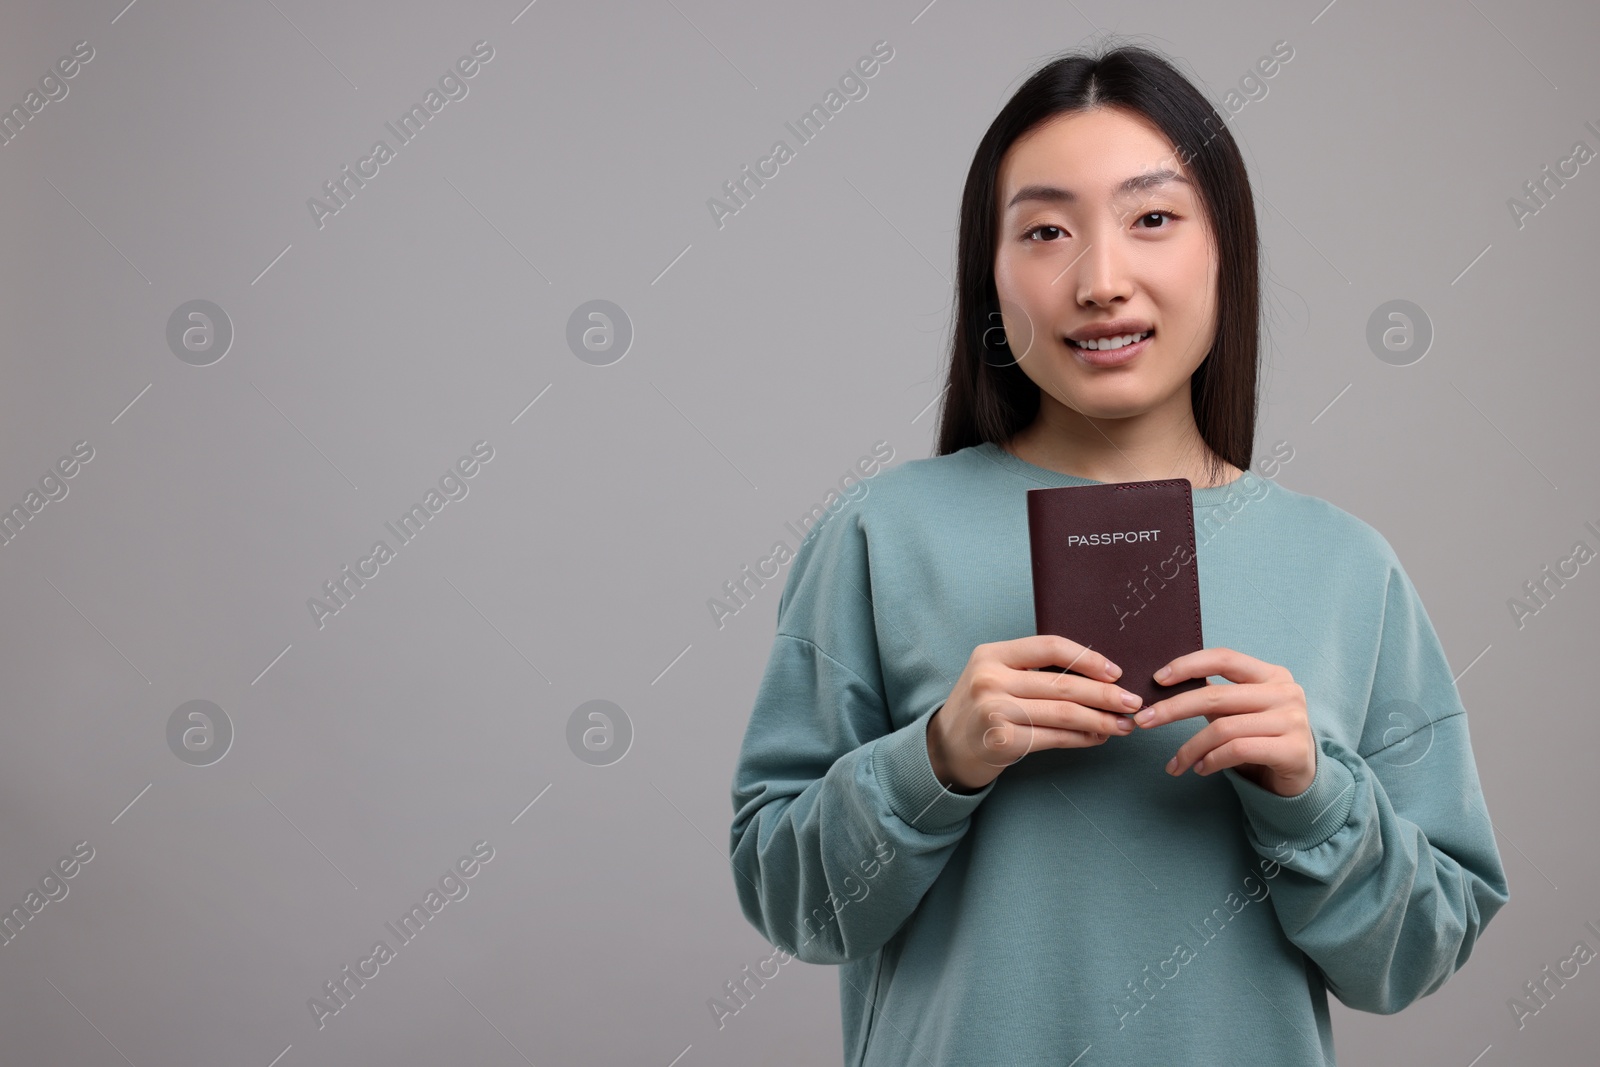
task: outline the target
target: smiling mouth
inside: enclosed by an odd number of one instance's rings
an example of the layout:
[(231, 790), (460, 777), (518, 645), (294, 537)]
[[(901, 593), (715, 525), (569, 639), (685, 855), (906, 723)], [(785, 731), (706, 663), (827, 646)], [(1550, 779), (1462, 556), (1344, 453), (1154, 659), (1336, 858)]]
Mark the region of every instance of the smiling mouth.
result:
[(1104, 338), (1086, 342), (1079, 342), (1068, 338), (1067, 342), (1071, 347), (1085, 351), (1114, 352), (1139, 342), (1153, 335), (1153, 330), (1148, 330), (1141, 333)]

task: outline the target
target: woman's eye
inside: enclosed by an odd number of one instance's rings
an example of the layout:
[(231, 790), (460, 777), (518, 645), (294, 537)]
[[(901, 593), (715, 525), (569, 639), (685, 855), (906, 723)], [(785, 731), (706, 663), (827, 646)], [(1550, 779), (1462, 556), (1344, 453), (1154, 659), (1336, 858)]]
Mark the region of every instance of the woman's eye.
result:
[(1051, 231), (1056, 234), (1063, 234), (1061, 228), (1048, 224), (1044, 224), (1031, 229), (1024, 234), (1024, 238), (1033, 238), (1034, 234), (1039, 234), (1045, 231)]
[[(1142, 214), (1139, 218), (1142, 221), (1157, 218), (1165, 217), (1170, 221), (1177, 217), (1171, 213), (1163, 210), (1157, 210)], [(1144, 228), (1169, 228), (1165, 226), (1150, 226)]]

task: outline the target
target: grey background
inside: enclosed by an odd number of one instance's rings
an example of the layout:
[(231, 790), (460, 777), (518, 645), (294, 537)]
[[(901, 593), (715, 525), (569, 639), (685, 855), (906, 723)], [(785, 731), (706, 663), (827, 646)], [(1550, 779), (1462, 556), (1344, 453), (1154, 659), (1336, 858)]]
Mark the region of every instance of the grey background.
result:
[[(79, 840), (95, 855), (0, 953), (0, 1059), (13, 1064), (814, 1064), (840, 1059), (836, 970), (792, 962), (720, 1030), (707, 1001), (772, 950), (739, 914), (726, 854), (731, 770), (773, 634), (777, 583), (718, 630), (706, 605), (881, 439), (904, 461), (930, 455), (950, 316), (956, 210), (972, 147), (1003, 101), (1047, 55), (1110, 30), (1171, 54), (1217, 103), (1281, 39), (1295, 55), (1231, 121), (1260, 199), (1270, 359), (1257, 451), (1292, 442), (1281, 484), (1329, 499), (1385, 533), (1417, 584), (1456, 670), (1514, 898), (1449, 985), (1395, 1018), (1334, 1009), (1341, 1063), (1566, 1064), (1593, 1057), (1600, 978), (1590, 964), (1518, 1033), (1506, 1001), (1600, 923), (1594, 681), (1600, 566), (1588, 565), (1519, 630), (1506, 603), (1599, 523), (1593, 317), (1600, 163), (1590, 163), (1519, 229), (1506, 202), (1600, 123), (1596, 10), (1579, 4), (969, 3), (754, 5), (721, 2), (364, 4), (113, 2), (5, 5), (0, 103), (14, 105), (81, 39), (95, 56), (0, 154), (5, 361), (0, 369), (0, 502), (9, 509), (80, 439), (95, 456), (0, 554), (5, 681), (0, 729), (0, 907), (17, 905)], [(776, 140), (880, 39), (895, 51), (857, 99), (720, 230), (705, 203)], [(496, 850), (468, 887), (320, 1030), (307, 1004), (480, 839)], [(322, 229), (305, 205), (482, 38), (495, 58)], [(480, 439), (495, 458), (321, 630), (306, 605)], [(195, 368), (167, 348), (168, 317), (195, 298), (217, 303), (236, 333), (224, 359)], [(1368, 316), (1395, 298), (1422, 307), (1436, 336), (1420, 362), (1390, 366), (1367, 346)], [(568, 317), (595, 298), (621, 306), (635, 333), (624, 359), (595, 367), (567, 347)], [(197, 698), (222, 707), (236, 735), (221, 761), (191, 767), (166, 742), (173, 710)], [(595, 767), (568, 748), (568, 718), (588, 700), (614, 701), (634, 730), (625, 759)]]

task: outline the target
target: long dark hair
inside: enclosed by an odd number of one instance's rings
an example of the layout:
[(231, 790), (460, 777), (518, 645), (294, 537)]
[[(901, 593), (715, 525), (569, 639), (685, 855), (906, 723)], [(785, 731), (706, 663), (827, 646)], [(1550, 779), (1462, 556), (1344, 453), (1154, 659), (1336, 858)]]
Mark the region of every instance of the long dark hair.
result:
[[(1003, 443), (1035, 419), (1041, 391), (1003, 347), (995, 276), (997, 176), (1004, 154), (1016, 140), (1060, 113), (1114, 106), (1142, 116), (1165, 134), (1193, 179), (1219, 251), (1216, 334), (1210, 351), (1190, 378), (1190, 397), (1199, 434), (1212, 453), (1205, 459), (1214, 481), (1221, 477), (1223, 460), (1245, 470), (1251, 463), (1258, 400), (1259, 312), (1258, 235), (1252, 194), (1242, 156), (1223, 119), (1200, 92), (1164, 56), (1140, 46), (1123, 45), (1095, 55), (1074, 52), (1056, 57), (1028, 78), (1004, 106), (981, 139), (968, 172), (961, 204), (955, 313), (947, 387), (941, 407), (937, 455), (945, 455), (987, 441)], [(985, 336), (997, 350), (985, 357)]]

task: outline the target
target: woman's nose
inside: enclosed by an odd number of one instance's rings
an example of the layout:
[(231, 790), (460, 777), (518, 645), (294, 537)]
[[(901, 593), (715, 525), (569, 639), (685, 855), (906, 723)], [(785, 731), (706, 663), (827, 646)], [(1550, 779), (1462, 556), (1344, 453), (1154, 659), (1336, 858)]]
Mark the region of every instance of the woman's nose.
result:
[(1091, 244), (1070, 271), (1075, 273), (1078, 304), (1104, 305), (1119, 297), (1126, 299), (1131, 293), (1131, 282), (1126, 259), (1113, 240), (1101, 239)]

